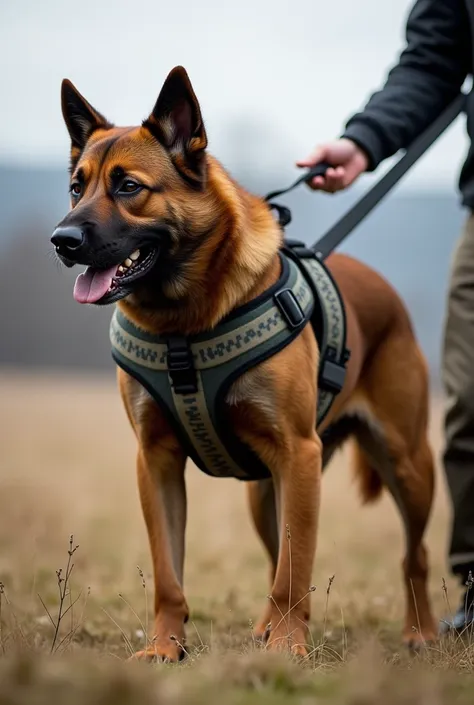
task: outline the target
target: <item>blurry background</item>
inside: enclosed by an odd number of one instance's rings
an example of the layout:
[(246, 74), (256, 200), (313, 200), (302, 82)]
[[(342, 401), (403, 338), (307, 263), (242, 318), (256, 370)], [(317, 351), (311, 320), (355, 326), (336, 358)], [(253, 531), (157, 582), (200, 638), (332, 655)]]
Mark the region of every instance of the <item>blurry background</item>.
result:
[[(143, 0), (137, 5), (125, 0), (84, 0), (74, 5), (58, 0), (0, 2), (0, 44), (4, 66), (0, 78), (0, 263), (1, 323), (0, 365), (101, 368), (114, 373), (109, 357), (107, 322), (112, 311), (78, 306), (72, 299), (72, 284), (76, 274), (57, 267), (48, 241), (52, 230), (68, 209), (67, 183), (68, 139), (60, 114), (59, 93), (61, 79), (68, 76), (95, 107), (117, 124), (136, 124), (147, 115), (169, 70), (178, 63), (186, 66), (202, 106), (212, 151), (245, 186), (262, 194), (274, 187), (287, 184), (298, 174), (293, 164), (318, 142), (337, 135), (347, 119), (379, 85), (403, 44), (404, 25), (410, 2), (403, 0), (381, 3), (376, 0), (291, 0), (242, 0), (238, 3)], [(354, 234), (343, 248), (373, 265), (394, 284), (408, 305), (434, 376), (437, 380), (449, 260), (463, 217), (458, 201), (457, 176), (467, 145), (461, 118)], [(347, 194), (330, 197), (303, 189), (284, 200), (295, 208), (289, 234), (312, 243), (376, 178), (367, 176)]]

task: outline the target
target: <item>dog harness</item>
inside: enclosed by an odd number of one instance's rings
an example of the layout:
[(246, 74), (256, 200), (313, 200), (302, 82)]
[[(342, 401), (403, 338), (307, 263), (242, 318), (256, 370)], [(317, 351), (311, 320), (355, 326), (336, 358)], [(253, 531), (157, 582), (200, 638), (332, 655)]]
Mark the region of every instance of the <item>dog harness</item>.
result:
[(110, 326), (112, 355), (117, 365), (139, 382), (159, 405), (190, 457), (203, 472), (216, 477), (232, 477), (242, 480), (256, 480), (270, 477), (270, 471), (254, 452), (234, 434), (226, 421), (226, 397), (232, 384), (245, 372), (283, 349), (299, 335), (307, 323), (311, 322), (319, 347), (317, 426), (324, 420), (335, 397), (343, 387), (349, 352), (346, 348), (346, 322), (343, 301), (333, 278), (322, 262), (300, 241), (287, 241), (279, 254), (281, 262), (281, 276), (275, 284), (256, 298), (232, 312), (213, 329), (202, 334), (185, 337), (181, 335), (152, 335), (139, 328), (116, 307)]

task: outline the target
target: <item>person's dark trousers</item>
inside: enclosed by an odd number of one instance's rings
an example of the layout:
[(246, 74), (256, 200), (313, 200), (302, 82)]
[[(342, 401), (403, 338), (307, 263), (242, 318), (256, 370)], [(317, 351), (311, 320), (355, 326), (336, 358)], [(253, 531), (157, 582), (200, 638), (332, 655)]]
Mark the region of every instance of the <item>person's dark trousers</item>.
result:
[[(444, 466), (452, 502), (453, 517), (449, 557), (451, 569), (464, 585), (468, 582), (470, 570), (474, 575), (474, 214), (469, 214), (454, 253), (451, 270), (444, 336), (442, 374), (446, 398)], [(474, 596), (473, 588), (463, 597), (458, 616), (459, 628), (474, 620), (470, 604)]]

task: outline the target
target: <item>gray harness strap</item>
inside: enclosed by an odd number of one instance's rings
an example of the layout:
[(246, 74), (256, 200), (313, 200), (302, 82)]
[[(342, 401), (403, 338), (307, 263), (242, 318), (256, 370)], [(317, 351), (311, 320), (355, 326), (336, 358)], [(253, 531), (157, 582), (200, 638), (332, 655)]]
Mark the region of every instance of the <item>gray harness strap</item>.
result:
[[(281, 253), (282, 275), (275, 286), (248, 304), (236, 310), (209, 332), (187, 338), (149, 334), (135, 326), (119, 309), (115, 309), (110, 328), (112, 354), (117, 364), (142, 384), (158, 403), (180, 438), (188, 454), (203, 471), (214, 476), (252, 480), (270, 476), (268, 469), (256, 455), (232, 433), (225, 422), (225, 397), (232, 383), (247, 370), (281, 350), (299, 334), (317, 309), (323, 321), (324, 335), (321, 350), (320, 380), (324, 366), (340, 360), (345, 346), (344, 310), (338, 291), (323, 264), (317, 260), (299, 263)], [(318, 424), (326, 414), (337, 389), (322, 385), (318, 399)]]
[[(348, 354), (345, 349), (346, 327), (344, 306), (336, 284), (326, 269), (317, 258), (301, 259), (301, 263), (305, 268), (316, 288), (321, 304), (322, 323), (321, 327), (322, 339), (320, 346), (320, 367), (318, 391), (317, 420), (317, 427), (321, 424), (329, 411), (335, 396), (342, 387), (345, 374), (345, 364), (348, 359)], [(344, 363), (344, 367), (338, 364), (342, 359)]]

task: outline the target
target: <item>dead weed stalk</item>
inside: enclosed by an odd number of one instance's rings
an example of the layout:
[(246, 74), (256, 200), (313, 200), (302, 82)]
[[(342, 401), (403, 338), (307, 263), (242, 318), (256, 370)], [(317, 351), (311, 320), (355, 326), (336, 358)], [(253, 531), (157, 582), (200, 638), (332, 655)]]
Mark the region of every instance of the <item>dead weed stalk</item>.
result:
[[(70, 583), (72, 573), (74, 568), (73, 557), (79, 547), (78, 545), (74, 545), (74, 539), (72, 533), (69, 541), (68, 558), (65, 571), (61, 568), (56, 571), (59, 600), (57, 615), (54, 620), (39, 592), (38, 597), (53, 627), (53, 635), (50, 650), (51, 654), (55, 652), (65, 643), (70, 643), (78, 627), (74, 627), (73, 608), (80, 598), (82, 593), (80, 591), (77, 597), (73, 601)], [(58, 642), (61, 626), (65, 618), (68, 613), (71, 613), (71, 627), (64, 637)], [(69, 598), (69, 604), (66, 608), (67, 600)], [(85, 609), (84, 603), (83, 614)]]

